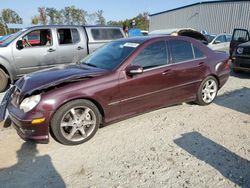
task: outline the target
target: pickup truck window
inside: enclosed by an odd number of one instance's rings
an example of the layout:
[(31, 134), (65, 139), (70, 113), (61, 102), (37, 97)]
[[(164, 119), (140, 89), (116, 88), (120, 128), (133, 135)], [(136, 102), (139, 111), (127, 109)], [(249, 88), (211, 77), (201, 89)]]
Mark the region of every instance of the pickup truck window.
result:
[(30, 32), (24, 36), (22, 37), (23, 47), (25, 48), (29, 47), (46, 46), (50, 46), (52, 45), (52, 41), (51, 30), (49, 29), (40, 29), (38, 30), (34, 30)]
[(91, 29), (91, 33), (93, 37), (93, 39), (98, 40), (112, 40), (116, 39), (123, 38), (123, 36), (120, 29), (116, 28), (109, 28), (111, 29), (104, 28), (106, 29), (100, 28), (94, 28), (96, 29)]
[(59, 29), (57, 30), (58, 34), (58, 41), (60, 45), (69, 44), (74, 44), (79, 42), (80, 40), (80, 36), (78, 30), (74, 28), (71, 29), (69, 28), (65, 29)]

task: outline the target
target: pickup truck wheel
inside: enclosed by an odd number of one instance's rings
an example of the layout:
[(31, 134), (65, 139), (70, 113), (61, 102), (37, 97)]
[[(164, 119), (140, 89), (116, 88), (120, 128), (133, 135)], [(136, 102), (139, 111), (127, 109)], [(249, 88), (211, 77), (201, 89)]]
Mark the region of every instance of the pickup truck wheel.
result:
[(197, 94), (196, 101), (197, 104), (202, 105), (207, 105), (213, 102), (213, 101), (217, 95), (218, 89), (218, 82), (216, 78), (212, 76), (208, 76), (208, 77), (204, 79), (199, 87)]
[(1, 68), (0, 70), (0, 81), (1, 79), (0, 86), (0, 92), (4, 92), (7, 88), (8, 84), (8, 76)]
[(58, 110), (53, 117), (51, 123), (51, 127), (52, 133), (56, 140), (63, 144), (68, 145), (75, 145), (83, 143), (87, 141), (93, 137), (97, 131), (101, 122), (101, 115), (97, 107), (91, 102), (83, 99), (78, 99), (80, 100), (75, 100), (67, 103), (58, 109)]

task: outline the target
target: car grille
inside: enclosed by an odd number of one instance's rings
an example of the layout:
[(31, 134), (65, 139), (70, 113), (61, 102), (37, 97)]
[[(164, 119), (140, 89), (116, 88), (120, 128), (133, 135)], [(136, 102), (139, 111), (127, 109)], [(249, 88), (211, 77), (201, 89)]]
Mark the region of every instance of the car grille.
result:
[(250, 47), (244, 47), (243, 54), (241, 55), (250, 55)]

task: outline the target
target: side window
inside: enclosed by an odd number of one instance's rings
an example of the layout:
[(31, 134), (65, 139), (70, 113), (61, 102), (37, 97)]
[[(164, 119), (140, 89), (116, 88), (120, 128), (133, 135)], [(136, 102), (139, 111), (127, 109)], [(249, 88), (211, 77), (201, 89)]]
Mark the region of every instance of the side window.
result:
[(249, 39), (248, 32), (244, 30), (242, 30), (238, 29), (240, 30), (235, 30), (233, 34), (233, 39), (231, 40), (241, 42), (245, 42), (249, 41)]
[(179, 62), (186, 61), (194, 59), (192, 46), (190, 42), (179, 40), (170, 40), (170, 43), (169, 41), (172, 57), (172, 59), (173, 63), (177, 63)]
[(225, 35), (220, 35), (222, 36), (219, 36), (216, 38), (214, 43), (222, 43), (226, 42), (226, 40)]
[(73, 42), (74, 44), (79, 42), (80, 40), (80, 36), (78, 30), (74, 28), (75, 29), (71, 29), (73, 40)]
[(205, 57), (204, 53), (196, 47), (193, 45), (194, 52), (195, 56), (195, 58), (201, 58)]
[(29, 47), (46, 46), (51, 46), (52, 44), (52, 39), (51, 30), (49, 29), (41, 29), (39, 30), (34, 30), (22, 37), (22, 41), (24, 49), (25, 48)]
[(59, 29), (57, 30), (58, 36), (58, 41), (60, 45), (68, 44), (72, 44), (72, 42), (71, 29)]
[(123, 38), (123, 36), (120, 29), (116, 28), (99, 28), (95, 29), (91, 29), (91, 33), (94, 40), (112, 40), (116, 39)]
[(226, 41), (229, 42), (231, 41), (232, 37), (231, 35), (226, 35)]
[(144, 48), (134, 60), (133, 59), (132, 65), (137, 65), (141, 66), (145, 69), (146, 69), (163, 65), (166, 65), (168, 62), (168, 55), (167, 51), (166, 42), (164, 41), (160, 41), (162, 42), (157, 42), (150, 45)]

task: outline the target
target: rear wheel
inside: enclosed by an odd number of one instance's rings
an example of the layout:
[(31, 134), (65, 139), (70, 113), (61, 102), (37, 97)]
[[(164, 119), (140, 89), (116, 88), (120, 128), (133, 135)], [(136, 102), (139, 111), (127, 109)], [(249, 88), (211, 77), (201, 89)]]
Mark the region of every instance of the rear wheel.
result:
[(4, 92), (7, 88), (8, 84), (8, 76), (1, 68), (0, 70), (0, 81), (1, 79), (0, 84), (0, 92)]
[(208, 76), (207, 78), (203, 80), (198, 90), (197, 94), (196, 103), (200, 105), (207, 105), (213, 102), (213, 101), (217, 95), (218, 89), (218, 82), (215, 77), (211, 76)]
[(81, 100), (75, 100), (68, 103), (62, 106), (55, 114), (52, 119), (51, 124), (51, 129), (54, 137), (61, 143), (67, 145), (75, 145), (83, 143), (87, 141), (93, 137), (97, 131), (101, 122), (101, 115), (97, 107), (91, 102), (87, 100), (79, 99)]

